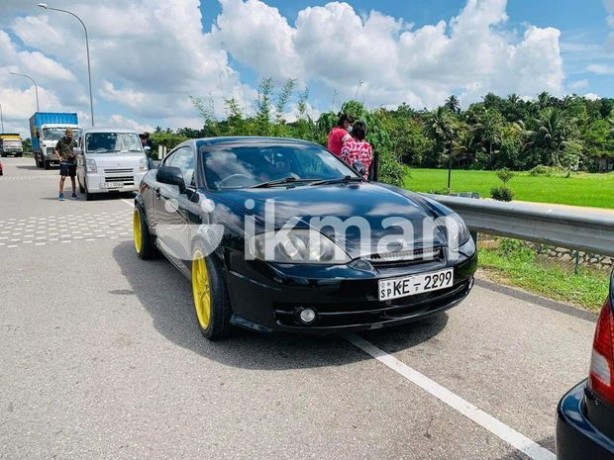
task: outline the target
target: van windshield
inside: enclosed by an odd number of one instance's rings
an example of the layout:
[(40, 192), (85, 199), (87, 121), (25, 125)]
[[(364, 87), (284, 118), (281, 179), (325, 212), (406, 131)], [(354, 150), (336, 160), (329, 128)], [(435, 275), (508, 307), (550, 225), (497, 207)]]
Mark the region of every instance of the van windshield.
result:
[(143, 152), (141, 141), (136, 133), (97, 132), (99, 133), (87, 133), (85, 139), (85, 143), (86, 151), (92, 153), (116, 153), (139, 152)]

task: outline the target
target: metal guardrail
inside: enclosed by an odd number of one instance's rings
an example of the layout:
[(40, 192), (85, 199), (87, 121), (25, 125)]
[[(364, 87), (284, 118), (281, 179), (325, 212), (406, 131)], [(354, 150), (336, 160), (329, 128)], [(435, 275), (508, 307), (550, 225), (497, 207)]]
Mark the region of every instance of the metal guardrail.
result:
[(426, 195), (429, 197), (449, 207), (461, 215), (472, 231), (508, 237), (614, 257), (614, 212), (587, 208), (572, 209), (568, 210), (555, 205), (519, 203), (506, 203), (487, 200), (453, 197), (441, 195)]

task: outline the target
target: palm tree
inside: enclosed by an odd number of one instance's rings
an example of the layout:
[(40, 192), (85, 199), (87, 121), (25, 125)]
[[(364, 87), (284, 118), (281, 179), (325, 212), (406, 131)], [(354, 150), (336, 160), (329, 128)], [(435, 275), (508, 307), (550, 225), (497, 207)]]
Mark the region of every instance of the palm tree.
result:
[(504, 125), (502, 117), (497, 111), (489, 110), (485, 110), (481, 115), (478, 122), (473, 125), (472, 129), (474, 142), (478, 144), (484, 152), (488, 153), (489, 161), (491, 169), (494, 165), (494, 156), (498, 151), (497, 147), (501, 146)]
[(448, 158), (448, 189), (451, 189), (451, 175), (453, 155), (452, 148), (455, 135), (455, 128), (453, 120), (451, 118), (450, 113), (446, 107), (439, 107), (436, 111), (432, 112), (425, 122), (425, 131), (431, 138), (435, 139), (437, 143), (443, 150), (444, 156), (447, 152)]
[(456, 114), (460, 113), (460, 102), (458, 98), (454, 95), (451, 95), (446, 101), (444, 105), (445, 108)]
[(550, 164), (557, 166), (561, 166), (560, 158), (563, 151), (573, 133), (574, 120), (567, 119), (562, 112), (552, 108), (542, 111), (539, 118), (534, 120), (536, 129), (530, 133), (531, 145), (535, 147), (540, 148), (547, 152), (550, 158)]

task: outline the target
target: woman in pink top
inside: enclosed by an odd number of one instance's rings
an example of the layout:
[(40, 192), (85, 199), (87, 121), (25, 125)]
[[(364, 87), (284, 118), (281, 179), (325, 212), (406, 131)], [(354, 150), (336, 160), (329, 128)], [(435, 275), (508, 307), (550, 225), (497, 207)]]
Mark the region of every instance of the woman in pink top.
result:
[(336, 126), (329, 132), (327, 146), (328, 150), (339, 157), (344, 143), (351, 138), (350, 134), (354, 120), (352, 116), (342, 113)]
[(366, 126), (364, 122), (359, 121), (354, 124), (352, 132), (352, 138), (344, 143), (341, 152), (341, 159), (352, 168), (356, 162), (360, 162), (364, 165), (366, 173), (364, 176), (367, 180), (373, 159), (373, 151), (371, 145), (365, 140), (366, 134)]

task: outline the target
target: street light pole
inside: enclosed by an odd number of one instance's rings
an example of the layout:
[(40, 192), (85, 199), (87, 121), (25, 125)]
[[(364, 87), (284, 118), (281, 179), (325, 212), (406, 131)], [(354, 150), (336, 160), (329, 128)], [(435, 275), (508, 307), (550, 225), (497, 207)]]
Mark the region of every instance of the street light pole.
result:
[(66, 10), (55, 8), (49, 6), (45, 3), (39, 3), (38, 6), (47, 10), (52, 10), (65, 13), (70, 15), (76, 18), (80, 22), (83, 27), (85, 33), (86, 49), (87, 59), (88, 75), (89, 93), (90, 103), (91, 121), (91, 125), (94, 126), (95, 125), (94, 118), (94, 109), (92, 92), (91, 71), (89, 44), (87, 28), (81, 18), (74, 13)]
[(12, 75), (24, 77), (30, 79), (33, 83), (35, 87), (36, 96), (37, 112), (40, 112), (39, 102), (38, 87), (34, 79), (28, 75), (12, 72), (9, 73)]

